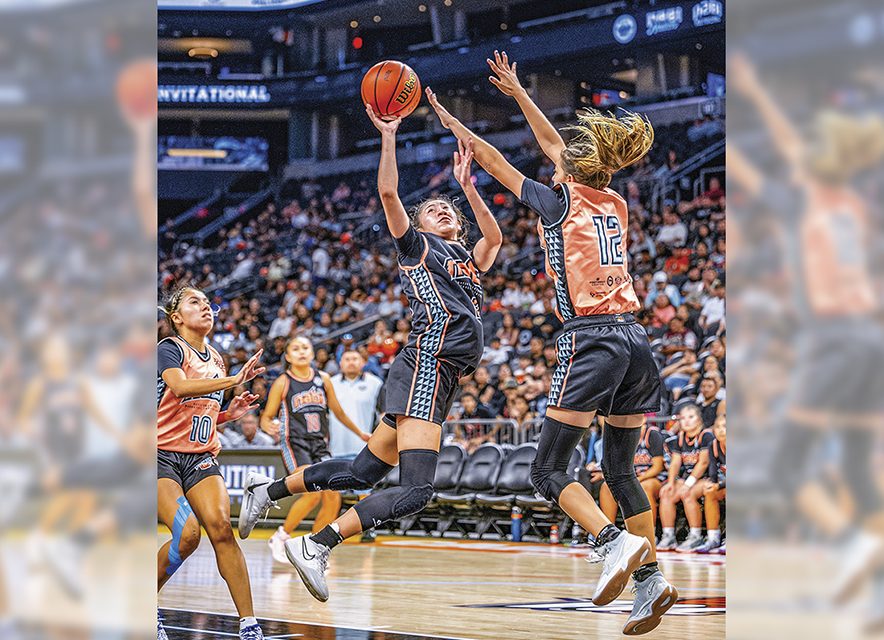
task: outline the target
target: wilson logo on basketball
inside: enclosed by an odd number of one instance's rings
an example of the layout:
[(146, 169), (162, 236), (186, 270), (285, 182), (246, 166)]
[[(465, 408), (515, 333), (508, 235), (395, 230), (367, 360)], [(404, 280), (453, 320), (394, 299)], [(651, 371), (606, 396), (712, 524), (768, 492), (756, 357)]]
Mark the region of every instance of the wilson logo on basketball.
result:
[(394, 100), (400, 104), (405, 104), (408, 100), (414, 90), (417, 83), (417, 76), (411, 72), (402, 89)]

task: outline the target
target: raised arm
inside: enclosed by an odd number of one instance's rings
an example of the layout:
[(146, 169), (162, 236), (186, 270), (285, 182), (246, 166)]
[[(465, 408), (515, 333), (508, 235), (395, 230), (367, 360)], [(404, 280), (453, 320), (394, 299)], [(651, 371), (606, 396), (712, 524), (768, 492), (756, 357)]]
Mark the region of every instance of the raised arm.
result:
[(479, 194), (471, 180), (471, 164), (473, 160), (473, 143), (471, 137), (465, 144), (458, 139), (458, 151), (454, 153), (453, 163), (454, 169), (454, 175), (461, 187), (474, 214), (482, 236), (473, 250), (473, 258), (479, 270), (484, 272), (491, 268), (502, 244), (503, 237), (499, 227), (491, 212)]
[(505, 51), (500, 53), (495, 49), (494, 60), (485, 59), (495, 76), (490, 76), (488, 80), (503, 93), (514, 98), (519, 106), (544, 154), (558, 165), (562, 152), (566, 145), (560, 134), (530, 97), (519, 81), (516, 72), (517, 62), (510, 64)]
[(734, 86), (751, 102), (756, 106), (775, 146), (783, 158), (796, 170), (800, 165), (804, 154), (804, 146), (802, 138), (787, 116), (775, 102), (768, 91), (761, 83), (754, 68), (747, 58), (741, 54), (736, 54), (730, 60), (729, 69)]
[(394, 238), (400, 238), (407, 232), (410, 226), (409, 218), (398, 194), (398, 170), (396, 160), (396, 132), (402, 120), (397, 118), (389, 122), (382, 121), (373, 111), (370, 105), (366, 105), (366, 111), (374, 126), (380, 131), (382, 140), (380, 161), (378, 173), (378, 189), (388, 226)]
[(467, 143), (471, 138), (475, 160), (490, 174), (514, 194), (518, 197), (521, 197), (522, 184), (526, 177), (509, 163), (503, 155), (494, 147), (480, 138), (466, 127), (456, 118), (449, 113), (439, 102), (432, 90), (428, 87), (425, 91), (429, 101), (438, 116), (443, 127), (450, 130), (461, 142)]
[(747, 191), (750, 196), (754, 198), (759, 196), (761, 192), (764, 180), (761, 173), (735, 145), (727, 142), (726, 147), (727, 166), (730, 176)]

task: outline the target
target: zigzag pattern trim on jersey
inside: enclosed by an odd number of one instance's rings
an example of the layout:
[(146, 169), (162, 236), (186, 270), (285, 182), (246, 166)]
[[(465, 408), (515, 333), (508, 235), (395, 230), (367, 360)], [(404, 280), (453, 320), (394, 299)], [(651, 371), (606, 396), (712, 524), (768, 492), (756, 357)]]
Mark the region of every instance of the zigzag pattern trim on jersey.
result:
[(562, 392), (564, 383), (570, 368), (570, 360), (574, 354), (574, 341), (572, 332), (565, 332), (557, 339), (557, 354), (559, 363), (554, 372), (552, 377), (548, 401), (550, 405), (557, 406)]
[(548, 262), (555, 275), (554, 284), (557, 305), (563, 320), (572, 319), (575, 315), (568, 291), (567, 279), (564, 258), (564, 247), (563, 232), (561, 226), (551, 228), (543, 227), (544, 238)]
[(409, 405), (409, 416), (428, 421), (432, 420), (438, 375), (438, 361), (435, 356), (440, 352), (450, 317), (437, 291), (432, 283), (432, 276), (424, 265), (407, 273), (412, 283), (416, 295), (426, 307), (430, 323), (416, 342), (418, 352), (415, 378), (412, 389)]

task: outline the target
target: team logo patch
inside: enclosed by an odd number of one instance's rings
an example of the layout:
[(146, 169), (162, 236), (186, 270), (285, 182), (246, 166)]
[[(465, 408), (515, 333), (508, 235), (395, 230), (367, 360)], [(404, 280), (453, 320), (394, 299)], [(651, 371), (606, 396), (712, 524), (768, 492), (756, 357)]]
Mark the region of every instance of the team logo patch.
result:
[[(484, 604), (476, 605), (457, 605), (464, 608), (488, 608), (515, 609), (552, 612), (581, 612), (607, 614), (630, 614), (634, 602), (625, 600), (617, 600), (605, 606), (595, 606), (589, 598), (557, 598), (546, 602), (516, 603)], [(666, 616), (694, 616), (723, 615), (726, 611), (726, 599), (722, 597), (702, 597), (698, 598), (680, 598), (674, 606), (667, 612)]]
[(633, 16), (628, 14), (622, 14), (614, 21), (613, 28), (613, 35), (616, 41), (621, 44), (626, 44), (632, 41), (636, 36), (638, 29), (637, 22)]
[(199, 463), (196, 467), (197, 470), (204, 471), (210, 469), (213, 465), (217, 466), (217, 461), (212, 457), (208, 457)]

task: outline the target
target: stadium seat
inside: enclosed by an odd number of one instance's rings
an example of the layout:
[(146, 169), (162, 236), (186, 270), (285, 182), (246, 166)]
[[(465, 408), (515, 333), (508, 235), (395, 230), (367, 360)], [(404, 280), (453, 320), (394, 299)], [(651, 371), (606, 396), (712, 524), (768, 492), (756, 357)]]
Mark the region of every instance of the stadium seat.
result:
[(437, 493), (435, 500), (441, 510), (436, 530), (443, 535), (453, 524), (466, 536), (468, 532), (463, 521), (458, 516), (473, 516), (475, 498), (477, 493), (491, 491), (495, 485), (505, 457), (504, 451), (499, 445), (492, 443), (484, 443), (466, 461), (459, 479), (456, 491), (441, 492)]
[(500, 536), (505, 537), (508, 532), (499, 526), (499, 520), (509, 522), (512, 508), (518, 494), (523, 494), (533, 489), (530, 478), (530, 467), (536, 455), (537, 447), (535, 443), (527, 443), (517, 447), (508, 455), (501, 468), (494, 493), (478, 493), (475, 498), (475, 505), (480, 513), (476, 528), (476, 532), (480, 538), (489, 528), (493, 528)]
[[(550, 527), (555, 524), (559, 526), (559, 530), (562, 531), (566, 518), (558, 506), (536, 493), (530, 494), (518, 494), (513, 502), (523, 510), (522, 528), (524, 533), (532, 533), (542, 538), (548, 537)], [(568, 475), (576, 480), (579, 472), (586, 459), (586, 453), (582, 446), (578, 446), (572, 454), (568, 468)]]

